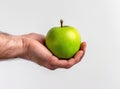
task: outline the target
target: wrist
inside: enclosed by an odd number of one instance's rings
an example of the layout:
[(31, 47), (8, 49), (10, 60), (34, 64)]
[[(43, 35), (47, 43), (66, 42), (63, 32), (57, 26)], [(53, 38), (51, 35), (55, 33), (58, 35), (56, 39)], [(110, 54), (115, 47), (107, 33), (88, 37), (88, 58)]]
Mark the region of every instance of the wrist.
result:
[(17, 58), (22, 57), (20, 56), (26, 53), (26, 45), (24, 44), (24, 40), (22, 36), (11, 36), (11, 42), (10, 40), (9, 44), (12, 54), (11, 55), (13, 58)]
[(6, 34), (2, 34), (1, 32), (0, 37), (0, 50), (1, 48), (0, 55), (0, 59), (6, 59), (13, 58), (17, 58), (21, 56), (21, 55), (25, 53), (25, 49), (22, 36), (15, 36)]

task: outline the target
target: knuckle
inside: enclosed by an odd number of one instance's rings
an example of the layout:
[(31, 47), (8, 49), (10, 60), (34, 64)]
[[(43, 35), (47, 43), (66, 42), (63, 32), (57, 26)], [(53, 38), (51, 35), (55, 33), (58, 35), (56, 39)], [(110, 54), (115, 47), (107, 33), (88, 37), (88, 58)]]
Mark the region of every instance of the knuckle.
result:
[(55, 70), (57, 68), (52, 67), (48, 68), (51, 70)]
[(64, 67), (67, 69), (71, 68), (72, 66), (73, 65), (69, 63)]
[(49, 68), (51, 70), (55, 70), (57, 68), (53, 65), (50, 65)]

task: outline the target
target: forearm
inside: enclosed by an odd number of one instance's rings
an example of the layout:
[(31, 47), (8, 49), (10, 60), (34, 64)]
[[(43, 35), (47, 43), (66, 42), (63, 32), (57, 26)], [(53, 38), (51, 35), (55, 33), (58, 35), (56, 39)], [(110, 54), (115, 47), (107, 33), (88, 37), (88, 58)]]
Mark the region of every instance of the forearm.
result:
[(22, 40), (20, 36), (15, 36), (0, 32), (0, 59), (7, 59), (12, 58), (16, 58), (23, 54), (24, 50), (23, 48), (23, 44)]

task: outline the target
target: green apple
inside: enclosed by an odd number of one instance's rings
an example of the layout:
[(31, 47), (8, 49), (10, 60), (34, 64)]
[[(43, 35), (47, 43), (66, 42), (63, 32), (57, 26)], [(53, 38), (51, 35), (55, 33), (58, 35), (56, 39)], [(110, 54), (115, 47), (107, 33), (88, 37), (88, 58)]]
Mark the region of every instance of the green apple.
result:
[(51, 52), (56, 56), (59, 58), (68, 59), (72, 57), (77, 53), (80, 48), (81, 42), (81, 37), (78, 31), (78, 30), (71, 26), (63, 26), (63, 20), (60, 20), (61, 24), (62, 25), (58, 27), (54, 27), (49, 30), (46, 36), (46, 42), (45, 40), (46, 45)]

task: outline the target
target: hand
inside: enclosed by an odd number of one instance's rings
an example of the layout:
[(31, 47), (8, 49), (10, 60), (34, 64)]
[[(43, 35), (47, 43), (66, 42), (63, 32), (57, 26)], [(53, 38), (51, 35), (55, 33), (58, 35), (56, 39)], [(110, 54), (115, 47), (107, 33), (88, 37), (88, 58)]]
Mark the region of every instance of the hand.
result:
[(80, 61), (83, 57), (85, 53), (86, 46), (86, 42), (84, 42), (81, 44), (81, 48), (80, 49), (73, 58), (72, 58), (68, 60), (64, 60), (60, 59), (55, 56), (46, 48), (45, 43), (45, 36), (40, 34), (32, 33), (31, 34), (27, 34), (22, 36), (23, 44), (23, 45), (25, 49), (25, 53), (21, 55), (21, 58), (27, 59), (32, 61), (36, 63), (49, 69), (53, 70), (57, 68), (69, 68), (76, 64), (76, 63), (80, 62)]

